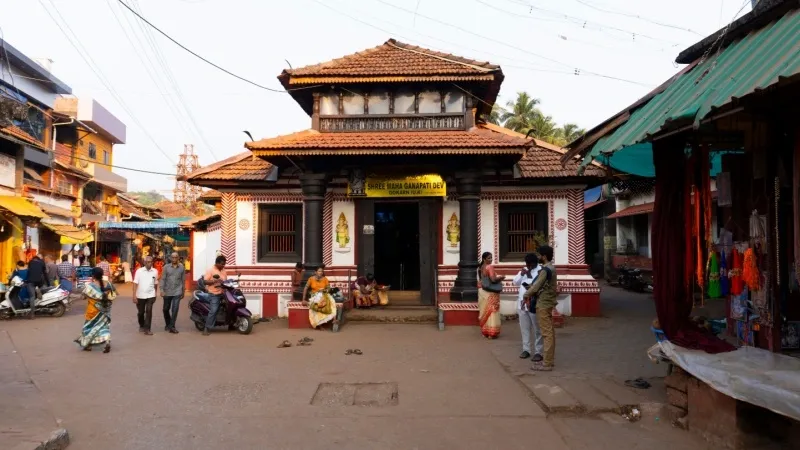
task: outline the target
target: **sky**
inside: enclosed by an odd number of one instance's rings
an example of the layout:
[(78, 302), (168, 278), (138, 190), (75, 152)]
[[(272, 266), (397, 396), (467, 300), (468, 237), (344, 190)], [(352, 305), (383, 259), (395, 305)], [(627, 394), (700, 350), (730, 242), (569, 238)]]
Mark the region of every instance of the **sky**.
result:
[(315, 64), (380, 45), (390, 38), (440, 51), (501, 65), (505, 78), (498, 101), (502, 107), (522, 90), (541, 100), (540, 108), (560, 124), (570, 122), (589, 129), (641, 97), (682, 68), (673, 61), (679, 52), (749, 11), (751, 0), (637, 0), (411, 0), (1, 0), (0, 36), (31, 58), (51, 58), (53, 74), (72, 87), (74, 95), (94, 97), (127, 125), (127, 143), (114, 148), (114, 171), (128, 178), (129, 191), (156, 190), (170, 198), (175, 176), (133, 172), (122, 167), (172, 174), (184, 144), (193, 144), (202, 166), (242, 152), (248, 129), (256, 140), (308, 129), (312, 121), (288, 94), (267, 91), (230, 76), (191, 55), (139, 20), (119, 2), (124, 1), (154, 25), (191, 50), (227, 70), (263, 86), (282, 90), (276, 78), (284, 68)]

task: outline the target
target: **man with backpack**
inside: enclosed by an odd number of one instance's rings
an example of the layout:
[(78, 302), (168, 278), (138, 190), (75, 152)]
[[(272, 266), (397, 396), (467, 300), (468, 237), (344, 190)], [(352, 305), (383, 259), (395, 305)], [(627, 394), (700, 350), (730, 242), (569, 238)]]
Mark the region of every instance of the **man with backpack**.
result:
[(538, 252), (541, 268), (533, 284), (522, 296), (529, 310), (536, 311), (536, 317), (544, 343), (543, 348), (543, 361), (534, 363), (531, 369), (537, 371), (552, 371), (554, 366), (555, 346), (555, 334), (553, 324), (552, 313), (557, 304), (557, 280), (555, 267), (552, 262), (553, 258), (553, 248), (547, 245), (539, 246)]

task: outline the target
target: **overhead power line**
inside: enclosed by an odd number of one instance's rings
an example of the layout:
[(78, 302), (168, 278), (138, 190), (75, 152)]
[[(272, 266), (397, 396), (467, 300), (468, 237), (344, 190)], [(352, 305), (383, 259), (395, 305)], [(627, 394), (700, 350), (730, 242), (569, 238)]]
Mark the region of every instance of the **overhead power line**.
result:
[(70, 44), (89, 68), (101, 82), (107, 90), (117, 102), (128, 114), (134, 122), (171, 164), (174, 164), (171, 158), (151, 135), (118, 93), (108, 79), (104, 75), (100, 66), (96, 64), (91, 55), (82, 44), (76, 34), (71, 28), (58, 9), (52, 0), (48, 0), (55, 12), (64, 23), (63, 27), (60, 23), (46, 6), (43, 0), (39, 0), (40, 4), (62, 33)]
[[(495, 43), (534, 56), (538, 58), (558, 64), (562, 66), (571, 68), (575, 75), (585, 74), (649, 87), (651, 85), (635, 81), (582, 69), (550, 57), (535, 53), (521, 47), (516, 46), (505, 41), (476, 33), (469, 29), (440, 20), (432, 17), (417, 13), (418, 16), (428, 20), (460, 31)], [(389, 7), (411, 14), (415, 12), (396, 5), (384, 0), (374, 0)], [(318, 0), (312, 0), (319, 3)]]
[[(75, 159), (75, 160), (104, 165), (115, 169), (119, 169), (133, 171), (143, 173), (158, 175), (162, 175), (171, 177), (175, 177), (175, 173), (167, 173), (129, 167), (110, 164), (102, 164), (95, 160), (81, 157), (72, 154), (67, 152), (49, 149), (46, 150), (46, 151), (55, 155), (58, 155)], [(80, 169), (79, 166), (75, 168)]]
[[(526, 2), (518, 0), (505, 0), (507, 1), (528, 8), (529, 12), (538, 11), (560, 19), (566, 19), (565, 23), (568, 23), (586, 29), (593, 29), (587, 25), (592, 25), (597, 27), (599, 31), (612, 30), (630, 36), (634, 41), (637, 37), (666, 43), (675, 46), (682, 45), (680, 43), (659, 38), (625, 29), (588, 20), (578, 17), (566, 14), (562, 12), (534, 6)], [(547, 20), (552, 21), (556, 19), (545, 19), (534, 17), (530, 15), (520, 14), (506, 11), (507, 13), (516, 15), (534, 20)], [(481, 3), (496, 9), (501, 9), (480, 0), (475, 0)]]
[(659, 26), (688, 32), (699, 36), (703, 36), (702, 34), (688, 28), (654, 20), (636, 14), (619, 11), (609, 10), (593, 4), (585, 0), (574, 0), (578, 3), (595, 10), (609, 14), (617, 15), (625, 17), (637, 19), (646, 22)]
[(249, 84), (268, 91), (279, 93), (286, 93), (292, 91), (307, 89), (310, 89), (319, 86), (311, 86), (286, 90), (270, 88), (248, 79), (233, 72), (209, 60), (190, 49), (176, 40), (149, 21), (138, 12), (122, 0), (116, 0), (122, 5), (142, 21), (182, 49), (209, 65), (231, 76)]

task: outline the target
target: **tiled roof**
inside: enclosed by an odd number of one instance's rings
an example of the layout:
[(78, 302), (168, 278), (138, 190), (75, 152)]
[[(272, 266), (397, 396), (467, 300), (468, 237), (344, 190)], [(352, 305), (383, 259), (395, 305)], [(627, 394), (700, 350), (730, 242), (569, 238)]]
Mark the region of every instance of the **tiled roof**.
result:
[(293, 79), (303, 77), (354, 77), (397, 76), (488, 75), (500, 70), (499, 66), (439, 52), (399, 42), (390, 38), (386, 43), (376, 47), (326, 62), (300, 68), (285, 70), (282, 76), (289, 75), (292, 79), (291, 84), (303, 81)]
[(231, 181), (264, 181), (272, 169), (271, 164), (259, 158), (254, 158), (252, 152), (247, 151), (199, 169), (187, 177), (188, 181), (210, 180)]
[(220, 200), (222, 195), (219, 191), (211, 189), (205, 192), (198, 197), (198, 200), (203, 201), (207, 201)]
[(121, 194), (117, 194), (117, 198), (120, 206), (121, 214), (129, 216), (135, 216), (146, 219), (155, 218), (161, 218), (161, 215), (157, 213), (158, 208), (143, 205), (130, 198), (127, 197)]
[(654, 211), (654, 202), (650, 202), (646, 203), (629, 207), (621, 210), (609, 215), (607, 218), (612, 219), (629, 216), (643, 214), (648, 214)]
[(24, 142), (35, 146), (42, 149), (42, 143), (37, 139), (28, 133), (24, 130), (14, 125), (4, 127), (0, 127), (0, 132), (7, 135), (20, 140)]
[(217, 221), (221, 219), (221, 212), (213, 212), (213, 213), (206, 215), (194, 218), (185, 222), (180, 223), (180, 226), (184, 228), (195, 228), (202, 225), (212, 223)]
[(165, 218), (185, 217), (189, 217), (194, 216), (194, 213), (185, 206), (168, 200), (163, 200), (152, 206), (158, 209), (161, 213), (160, 215)]
[[(575, 159), (569, 160), (563, 167), (560, 160), (566, 150), (553, 144), (537, 139), (533, 139), (534, 144), (526, 153), (518, 163), (523, 178), (578, 177), (579, 161)], [(497, 125), (487, 123), (479, 126), (497, 133), (524, 139), (525, 135)], [(604, 176), (605, 172), (600, 164), (596, 163), (588, 166), (582, 176), (597, 177)]]
[(364, 154), (463, 154), (476, 152), (484, 154), (499, 153), (519, 153), (530, 146), (530, 140), (513, 136), (505, 135), (476, 127), (465, 131), (409, 131), (320, 133), (314, 130), (307, 130), (291, 134), (247, 143), (246, 147), (258, 156), (281, 155)]

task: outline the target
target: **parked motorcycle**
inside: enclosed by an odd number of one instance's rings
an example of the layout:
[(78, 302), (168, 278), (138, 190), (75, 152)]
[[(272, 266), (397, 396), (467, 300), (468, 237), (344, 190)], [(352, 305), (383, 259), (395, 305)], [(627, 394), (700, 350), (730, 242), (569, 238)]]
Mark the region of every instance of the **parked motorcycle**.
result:
[(111, 282), (115, 284), (121, 284), (125, 282), (123, 266), (120, 264), (116, 266), (116, 267), (113, 271), (111, 277)]
[[(10, 319), (15, 316), (28, 316), (30, 313), (31, 301), (28, 297), (26, 282), (22, 280), (19, 276), (14, 276), (10, 281), (10, 288), (6, 294), (4, 299), (0, 304), (0, 319), (5, 320)], [(43, 298), (39, 299), (34, 299), (33, 303), (35, 308), (34, 313), (38, 315), (49, 315), (55, 317), (60, 317), (64, 315), (69, 308), (70, 304), (69, 297), (69, 292), (59, 287), (52, 286), (39, 289)]]
[(620, 286), (627, 290), (638, 292), (646, 292), (644, 291), (652, 292), (652, 285), (646, 282), (641, 270), (637, 268), (620, 267), (619, 269), (618, 282)]
[[(239, 287), (238, 278), (223, 281), (221, 285), (222, 289), (222, 298), (215, 322), (215, 326), (228, 326), (229, 331), (235, 329), (241, 334), (249, 334), (252, 330), (254, 324), (251, 313), (246, 307), (246, 299)], [(195, 324), (196, 328), (200, 331), (204, 330), (207, 317), (210, 309), (209, 294), (201, 277), (198, 281), (198, 290), (194, 291), (192, 300), (189, 305), (191, 312), (190, 318)], [(216, 280), (220, 278), (215, 275)]]

